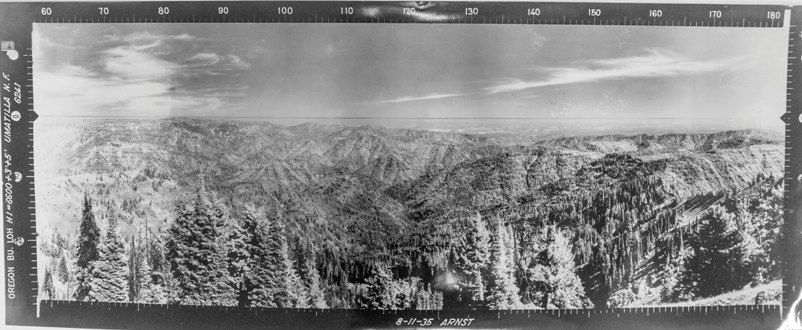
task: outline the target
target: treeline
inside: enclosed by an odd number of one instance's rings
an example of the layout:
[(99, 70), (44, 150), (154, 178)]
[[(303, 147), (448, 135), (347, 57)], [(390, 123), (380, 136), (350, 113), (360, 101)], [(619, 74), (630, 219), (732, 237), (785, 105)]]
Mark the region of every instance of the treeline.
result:
[[(176, 206), (176, 218), (165, 231), (122, 238), (115, 217), (107, 217), (105, 231), (97, 225), (90, 197), (85, 197), (80, 228), (70, 248), (73, 258), (64, 258), (68, 253), (60, 253), (60, 270), (70, 264), (71, 271), (59, 270), (58, 275), (70, 277), (69, 283), (61, 277), (54, 280), (49, 266), (46, 270), (42, 299), (56, 299), (55, 285), (66, 287), (71, 299), (82, 301), (97, 301), (295, 308), (428, 309), (456, 307), (501, 309), (524, 308), (579, 308), (592, 306), (585, 296), (581, 281), (574, 273), (574, 261), (569, 238), (555, 226), (544, 227), (524, 248), (514, 241), (512, 228), (496, 218), (483, 218), (478, 213), (455, 222), (465, 234), (452, 244), (444, 258), (445, 268), (411, 271), (416, 266), (379, 262), (366, 266), (363, 277), (347, 273), (345, 277), (321, 276), (320, 270), (327, 254), (313, 251), (288, 235), (280, 203), (263, 208), (248, 207), (238, 218), (228, 216), (226, 210), (202, 188), (192, 200), (181, 202)], [(70, 240), (56, 234), (58, 243), (49, 248), (61, 250)]]
[[(209, 305), (314, 308), (327, 308), (314, 258), (299, 251), (291, 255), (282, 224), (274, 213), (252, 210), (245, 211), (241, 220), (225, 216), (222, 207), (213, 201), (205, 190), (200, 189), (193, 200), (180, 203), (176, 208), (176, 219), (166, 232), (150, 235), (137, 235), (124, 240), (120, 235), (116, 217), (108, 217), (105, 230), (101, 231), (95, 218), (90, 197), (85, 196), (80, 227), (73, 246), (72, 271), (66, 270), (68, 253), (51, 251), (56, 248), (62, 250), (58, 244), (50, 247), (50, 255), (59, 255), (58, 284), (69, 294), (69, 298), (81, 301), (99, 301)], [(56, 299), (55, 281), (48, 266), (42, 290), (42, 299)]]
[[(442, 309), (443, 295), (416, 278), (394, 279), (389, 265), (379, 265), (370, 269), (370, 276), (360, 283), (347, 283), (341, 287), (320, 277), (318, 256), (298, 242), (290, 244), (279, 204), (273, 205), (268, 209), (249, 207), (237, 218), (229, 217), (223, 206), (201, 187), (192, 200), (179, 202), (176, 208), (176, 218), (167, 230), (156, 234), (122, 238), (116, 217), (107, 217), (105, 231), (99, 227), (92, 208), (93, 202), (87, 195), (84, 199), (80, 229), (73, 242), (57, 233), (50, 244), (41, 244), (45, 254), (57, 261), (56, 267), (46, 267), (41, 292), (41, 299), (68, 299), (82, 301), (128, 302), (171, 304), (255, 307), (301, 308), (430, 309)], [(57, 287), (68, 295), (57, 295)]]

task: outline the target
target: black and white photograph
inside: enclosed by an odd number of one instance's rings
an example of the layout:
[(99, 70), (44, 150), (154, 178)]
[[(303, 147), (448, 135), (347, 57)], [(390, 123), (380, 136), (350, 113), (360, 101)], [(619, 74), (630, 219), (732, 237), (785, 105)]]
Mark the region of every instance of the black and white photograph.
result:
[(32, 49), (36, 112), (34, 149), (39, 300), (312, 309), (422, 310), (518, 310), (781, 304), (782, 296), (781, 255), (785, 126), (779, 118), (785, 108), (788, 35), (773, 29), (675, 28), (641, 26), (382, 24), (113, 24), (33, 24)]

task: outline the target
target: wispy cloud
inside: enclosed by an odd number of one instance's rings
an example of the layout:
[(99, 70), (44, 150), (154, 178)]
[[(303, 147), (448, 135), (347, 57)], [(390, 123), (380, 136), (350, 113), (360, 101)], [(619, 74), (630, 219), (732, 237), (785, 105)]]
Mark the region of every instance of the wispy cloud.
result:
[(143, 32), (137, 32), (126, 35), (123, 39), (128, 42), (151, 42), (157, 40), (171, 40), (190, 41), (197, 40), (200, 38), (184, 33), (175, 35), (163, 34), (150, 33), (150, 32), (145, 31)]
[(387, 100), (373, 102), (373, 104), (388, 104), (395, 103), (410, 102), (431, 100), (447, 98), (462, 96), (466, 94), (454, 93), (441, 94), (437, 94), (431, 94), (424, 96), (408, 96)]
[(120, 46), (104, 51), (102, 61), (105, 71), (113, 76), (114, 80), (126, 81), (159, 80), (170, 76), (178, 69), (177, 65), (148, 53), (138, 50), (134, 47), (128, 46)]
[(707, 60), (695, 60), (686, 58), (673, 53), (655, 50), (647, 50), (644, 55), (617, 58), (588, 60), (576, 62), (571, 66), (539, 68), (540, 77), (535, 79), (515, 78), (503, 78), (493, 82), (488, 82), (486, 87), (468, 93), (439, 93), (420, 96), (407, 96), (371, 103), (376, 105), (385, 104), (433, 100), (469, 95), (490, 95), (507, 92), (512, 92), (550, 86), (639, 78), (669, 77), (693, 75), (712, 72), (728, 71), (737, 66), (742, 66), (749, 63), (745, 57), (735, 57), (723, 59)]
[(635, 78), (670, 77), (731, 70), (733, 66), (746, 63), (745, 58), (740, 57), (712, 60), (693, 60), (674, 54), (650, 49), (645, 55), (621, 58), (590, 60), (576, 63), (576, 66), (568, 67), (544, 68), (547, 77), (537, 79), (525, 80), (513, 78), (508, 78), (498, 82), (486, 88), (485, 91), (491, 94), (516, 91), (549, 86)]
[(218, 69), (231, 68), (242, 69), (246, 69), (250, 67), (250, 64), (241, 59), (240, 57), (232, 54), (225, 55), (209, 52), (200, 52), (186, 59), (182, 64), (194, 67), (210, 67), (214, 66)]
[[(63, 65), (48, 65), (46, 70), (40, 65), (35, 65), (37, 96), (37, 107), (44, 110), (42, 115), (74, 115), (113, 116), (122, 114), (145, 116), (175, 116), (187, 111), (218, 113), (223, 109), (235, 106), (229, 101), (243, 98), (245, 91), (239, 87), (227, 85), (223, 88), (211, 88), (207, 86), (199, 86), (194, 80), (200, 74), (208, 76), (247, 69), (250, 65), (239, 57), (232, 54), (221, 55), (213, 52), (185, 52), (182, 47), (167, 46), (177, 41), (194, 40), (192, 36), (181, 34), (175, 36), (143, 33), (136, 33), (120, 37), (118, 41), (106, 45), (106, 49), (96, 52), (97, 56), (91, 62)], [(176, 58), (188, 58), (184, 62)]]

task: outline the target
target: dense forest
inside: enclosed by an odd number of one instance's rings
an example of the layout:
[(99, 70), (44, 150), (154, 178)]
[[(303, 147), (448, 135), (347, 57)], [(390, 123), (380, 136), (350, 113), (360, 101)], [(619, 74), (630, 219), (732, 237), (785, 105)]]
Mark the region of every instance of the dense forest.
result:
[[(476, 309), (581, 308), (662, 305), (716, 299), (724, 303), (771, 303), (779, 300), (779, 262), (782, 216), (782, 138), (761, 131), (736, 131), (716, 133), (555, 138), (534, 136), (478, 135), (415, 130), (309, 124), (287, 127), (263, 123), (178, 120), (89, 123), (61, 143), (64, 151), (35, 155), (42, 184), (37, 184), (41, 299), (297, 308), (421, 309), (472, 308)], [(728, 294), (748, 292), (748, 301), (733, 301)]]

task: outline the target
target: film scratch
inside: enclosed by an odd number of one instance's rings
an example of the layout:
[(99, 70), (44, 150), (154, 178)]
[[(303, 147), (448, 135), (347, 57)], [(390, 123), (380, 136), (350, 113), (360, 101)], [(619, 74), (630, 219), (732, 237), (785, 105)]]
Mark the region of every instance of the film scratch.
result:
[(801, 329), (802, 278), (802, 6), (612, 3), (299, 1), (257, 2), (200, 2), (53, 2), (0, 3), (0, 85), (4, 296), (7, 325), (96, 328), (188, 329), (291, 328), (777, 329)]

